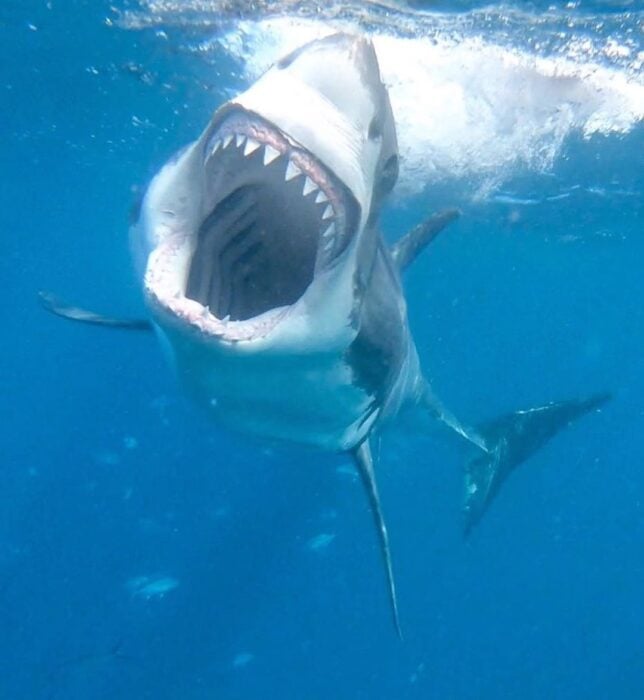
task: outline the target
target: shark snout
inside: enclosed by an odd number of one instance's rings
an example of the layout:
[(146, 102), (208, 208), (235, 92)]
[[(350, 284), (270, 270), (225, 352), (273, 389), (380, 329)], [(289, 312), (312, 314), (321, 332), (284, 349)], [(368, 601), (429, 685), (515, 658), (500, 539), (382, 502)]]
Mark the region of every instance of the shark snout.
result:
[(276, 65), (277, 71), (289, 71), (293, 77), (315, 90), (344, 114), (368, 137), (371, 124), (381, 105), (383, 88), (377, 58), (372, 42), (365, 36), (342, 34), (331, 35), (312, 44), (301, 47), (279, 61)]

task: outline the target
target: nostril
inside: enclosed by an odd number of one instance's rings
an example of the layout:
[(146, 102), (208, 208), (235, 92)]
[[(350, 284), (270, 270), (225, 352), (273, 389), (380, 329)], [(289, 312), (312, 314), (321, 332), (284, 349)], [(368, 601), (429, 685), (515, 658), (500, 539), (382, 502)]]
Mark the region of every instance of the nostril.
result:
[(303, 51), (307, 45), (296, 49), (284, 56), (275, 63), (276, 67), (281, 70), (288, 68), (294, 61)]

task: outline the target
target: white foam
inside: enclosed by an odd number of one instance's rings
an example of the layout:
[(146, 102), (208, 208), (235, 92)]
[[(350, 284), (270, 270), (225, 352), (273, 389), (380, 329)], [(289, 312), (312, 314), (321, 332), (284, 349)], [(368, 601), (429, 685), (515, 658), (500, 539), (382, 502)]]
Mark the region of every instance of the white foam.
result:
[[(537, 11), (523, 4), (513, 7), (493, 4), (477, 9), (476, 4), (458, 3), (464, 10), (446, 13), (416, 10), (397, 0), (345, 0), (314, 4), (291, 0), (238, 1), (231, 5), (220, 0), (138, 0), (139, 9), (121, 12), (119, 25), (131, 29), (170, 27), (191, 29), (190, 37), (177, 37), (198, 55), (211, 58), (223, 52), (240, 62), (244, 84), (254, 80), (275, 60), (305, 42), (341, 30), (368, 33), (374, 40), (385, 81), (389, 88), (397, 122), (401, 157), (401, 177), (396, 191), (404, 195), (416, 193), (428, 184), (459, 179), (467, 182), (466, 189), (484, 198), (517, 171), (546, 172), (553, 168), (571, 134), (586, 138), (626, 134), (644, 120), (644, 53), (637, 30), (639, 18), (637, 12), (589, 12), (573, 2), (558, 10), (556, 5)], [(203, 36), (194, 43), (198, 30)]]
[[(450, 178), (474, 178), (488, 183), (488, 191), (517, 167), (543, 172), (552, 167), (568, 136), (577, 132), (585, 138), (595, 135), (625, 134), (644, 119), (644, 78), (636, 69), (643, 57), (613, 38), (599, 41), (575, 37), (564, 43), (554, 55), (543, 55), (536, 49), (499, 43), (495, 33), (467, 35), (451, 26), (440, 27), (441, 19), (431, 37), (406, 37), (380, 32), (372, 33), (384, 80), (389, 88), (397, 123), (402, 166), (398, 191), (407, 194), (421, 190), (425, 185)], [(305, 42), (341, 29), (356, 30), (355, 26), (287, 16), (242, 21), (216, 41), (243, 63), (246, 80), (252, 81), (280, 56)], [(607, 59), (617, 57), (621, 63), (612, 67)], [(622, 62), (629, 59), (630, 71)]]

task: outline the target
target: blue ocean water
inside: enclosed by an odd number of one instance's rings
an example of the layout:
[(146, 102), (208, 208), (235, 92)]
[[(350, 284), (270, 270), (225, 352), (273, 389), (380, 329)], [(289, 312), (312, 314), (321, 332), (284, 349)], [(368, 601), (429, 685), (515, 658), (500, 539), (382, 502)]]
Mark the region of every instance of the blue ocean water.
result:
[[(55, 0), (5, 1), (0, 9), (2, 279), (0, 533), (0, 697), (16, 699), (137, 698), (380, 698), (640, 698), (644, 696), (644, 605), (643, 396), (644, 287), (642, 283), (644, 162), (643, 6), (641, 2), (425, 3), (344, 3)], [(570, 427), (512, 475), (483, 521), (467, 542), (461, 533), (463, 447), (437, 437), (388, 433), (383, 438), (378, 474), (394, 555), (405, 640), (401, 644), (392, 628), (379, 554), (366, 499), (345, 458), (250, 442), (214, 427), (182, 396), (153, 338), (70, 324), (45, 314), (37, 303), (37, 290), (48, 289), (91, 308), (133, 317), (144, 313), (127, 246), (127, 214), (146, 182), (171, 154), (201, 132), (214, 108), (290, 47), (336, 28), (365, 31), (373, 35), (399, 126), (403, 164), (399, 189), (382, 223), (391, 240), (434, 210), (459, 205), (463, 215), (418, 261), (405, 279), (410, 317), (424, 367), (441, 399), (462, 419), (473, 424), (515, 409), (609, 389), (615, 397), (605, 409)]]

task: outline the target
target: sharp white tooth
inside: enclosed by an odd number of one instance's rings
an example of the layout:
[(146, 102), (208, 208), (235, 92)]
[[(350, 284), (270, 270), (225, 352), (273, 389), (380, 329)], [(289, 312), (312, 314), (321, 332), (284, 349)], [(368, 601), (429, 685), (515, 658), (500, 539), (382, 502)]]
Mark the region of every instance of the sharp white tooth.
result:
[(327, 252), (331, 250), (333, 248), (334, 244), (334, 240), (335, 239), (331, 238), (324, 242), (323, 249)]
[(237, 134), (236, 137), (236, 147), (240, 148), (245, 141), (247, 137), (241, 134)]
[(306, 196), (312, 192), (318, 189), (316, 184), (307, 176), (305, 179), (305, 181), (303, 189), (302, 196)]
[(289, 160), (286, 170), (285, 175), (285, 181), (288, 181), (302, 174), (302, 172), (293, 162)]
[(328, 201), (328, 198), (322, 189), (320, 191), (316, 197), (315, 202), (316, 204), (324, 203)]
[(260, 147), (260, 143), (251, 138), (248, 138), (246, 145), (244, 149), (244, 156), (248, 156), (254, 152)]
[(223, 149), (227, 148), (233, 139), (233, 134), (229, 134), (223, 138)]
[(328, 226), (328, 228), (323, 232), (322, 236), (325, 240), (329, 239), (333, 240), (335, 236), (335, 224), (332, 224)]
[(322, 220), (325, 220), (333, 217), (334, 215), (334, 211), (332, 205), (328, 204), (322, 215)]
[(265, 145), (265, 150), (263, 162), (264, 166), (266, 166), (273, 162), (274, 160), (280, 156), (280, 152), (276, 149), (269, 145)]
[(227, 326), (230, 320), (230, 314), (228, 314), (222, 319), (222, 323)]
[(211, 154), (212, 155), (216, 154), (219, 149), (220, 149), (222, 145), (222, 141), (221, 140), (217, 140), (219, 141), (216, 141), (212, 149)]
[(210, 311), (208, 306), (204, 306), (202, 309), (201, 314), (203, 318), (208, 318), (210, 314)]

